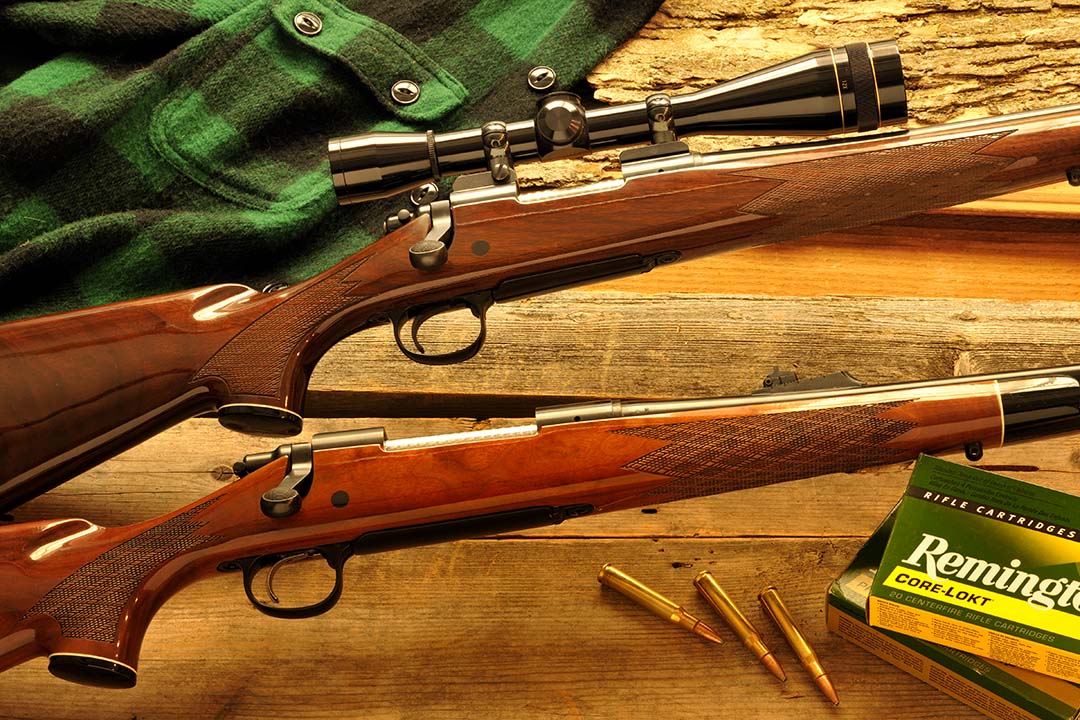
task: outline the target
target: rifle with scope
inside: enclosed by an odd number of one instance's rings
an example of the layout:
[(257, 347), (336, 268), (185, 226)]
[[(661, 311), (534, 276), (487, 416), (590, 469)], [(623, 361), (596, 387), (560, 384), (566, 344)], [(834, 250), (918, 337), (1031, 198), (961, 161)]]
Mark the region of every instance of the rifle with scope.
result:
[[(699, 154), (677, 139), (680, 132), (818, 134), (869, 130), (902, 122), (906, 111), (902, 71), (894, 42), (880, 41), (824, 50), (685, 96), (654, 95), (640, 103), (585, 110), (575, 98), (562, 93), (543, 100), (534, 119), (520, 122), (488, 122), (482, 128), (437, 134), (375, 134), (329, 141), (335, 187), (342, 202), (354, 202), (422, 186), (431, 178), (461, 173), (447, 198), (439, 199), (430, 186), (415, 194), (416, 207), (389, 218), (386, 236), (310, 280), (267, 294), (239, 284), (219, 285), (0, 325), (0, 511), (8, 510), (185, 418), (213, 411), (227, 429), (284, 436), (300, 432), (307, 381), (318, 359), (342, 337), (389, 322), (400, 350), (416, 363), (461, 363), (479, 351), (486, 337), (486, 313), (493, 304), (653, 269), (676, 261), (885, 221), (1071, 177), (1080, 182), (1080, 106), (1067, 106), (982, 120), (775, 147)], [(591, 149), (644, 142), (620, 154), (621, 178), (560, 190), (520, 192), (514, 162), (570, 156)], [(463, 309), (476, 316), (476, 337), (450, 353), (426, 353), (418, 332), (434, 316)]]
[(1031, 371), (867, 387), (843, 373), (799, 384), (776, 375), (772, 390), (745, 397), (657, 402), (606, 401), (540, 409), (529, 424), (446, 435), (388, 440), (382, 427), (315, 435), (312, 440), (246, 456), (235, 466), (241, 479), (173, 513), (124, 527), (104, 528), (82, 519), (38, 521), (0, 527), (0, 671), (36, 657), (49, 656), (49, 669), (63, 679), (106, 687), (134, 686), (142, 638), (156, 610), (185, 585), (221, 574), (240, 573), (248, 599), (261, 611), (280, 618), (304, 618), (330, 610), (342, 594), (344, 565), (350, 556), (552, 524), (587, 515), (721, 493), (802, 478), (910, 460), (922, 452), (941, 452), (963, 447), (971, 460), (998, 445), (1080, 429), (1080, 365)]

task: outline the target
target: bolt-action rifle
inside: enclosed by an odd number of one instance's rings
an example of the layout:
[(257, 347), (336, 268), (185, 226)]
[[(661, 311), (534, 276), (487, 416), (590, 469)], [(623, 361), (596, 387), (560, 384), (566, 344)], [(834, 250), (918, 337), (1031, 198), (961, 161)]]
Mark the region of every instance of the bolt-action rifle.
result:
[[(969, 458), (978, 459), (986, 447), (1080, 428), (1080, 365), (1052, 369), (863, 388), (843, 373), (824, 383), (781, 385), (776, 392), (734, 398), (655, 402), (597, 402), (537, 410), (534, 422), (518, 426), (446, 435), (388, 440), (382, 428), (320, 434), (307, 441), (247, 456), (236, 465), (241, 479), (169, 515), (118, 528), (105, 528), (81, 519), (30, 522), (0, 527), (0, 670), (39, 656), (49, 656), (49, 670), (65, 679), (98, 686), (127, 687), (134, 685), (141, 642), (154, 612), (184, 585), (224, 573), (240, 573), (248, 598), (264, 613), (285, 618), (307, 617), (327, 611), (342, 594), (344, 563), (353, 555), (547, 525), (590, 514), (655, 504), (911, 459), (919, 454), (964, 447)], [(291, 574), (297, 596), (285, 591)], [(323, 584), (309, 573), (326, 573)]]
[[(181, 420), (212, 411), (230, 429), (284, 435), (299, 433), (308, 378), (317, 360), (340, 339), (366, 328), (390, 322), (402, 352), (421, 363), (457, 363), (477, 353), (486, 338), (485, 314), (491, 304), (625, 275), (704, 255), (875, 223), (1080, 175), (1080, 105), (912, 130), (767, 148), (698, 154), (676, 139), (676, 134), (815, 134), (869, 130), (900, 122), (907, 112), (902, 73), (894, 42), (885, 41), (824, 50), (689, 95), (653, 95), (643, 102), (587, 110), (570, 93), (551, 94), (531, 120), (445, 133), (379, 133), (330, 141), (331, 169), (341, 202), (359, 201), (423, 185), (426, 180), (461, 173), (447, 199), (438, 199), (429, 188), (415, 193), (418, 206), (389, 218), (386, 236), (314, 278), (269, 294), (241, 285), (221, 285), (0, 325), (0, 512), (28, 499)], [(622, 178), (554, 191), (518, 192), (513, 162), (564, 157), (593, 149), (648, 142), (620, 154)], [(451, 353), (428, 354), (418, 340), (419, 327), (438, 314), (470, 310), (478, 320), (475, 339)]]

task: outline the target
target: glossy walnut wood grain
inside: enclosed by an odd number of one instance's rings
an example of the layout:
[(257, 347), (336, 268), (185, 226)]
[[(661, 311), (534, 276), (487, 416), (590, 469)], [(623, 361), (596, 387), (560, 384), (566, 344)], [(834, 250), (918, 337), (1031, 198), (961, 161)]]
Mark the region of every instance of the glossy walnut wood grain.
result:
[(1057, 180), (1080, 161), (1080, 110), (1070, 109), (950, 125), (864, 139), (717, 156), (709, 166), (639, 177), (623, 183), (454, 207), (454, 240), (447, 264), (434, 271), (419, 271), (409, 264), (408, 251), (429, 229), (427, 218), (418, 219), (310, 280), (269, 296), (234, 284), (0, 325), (0, 510), (8, 509), (175, 422), (227, 404), (247, 404), (300, 412), (311, 369), (327, 349), (349, 333), (386, 321), (389, 314), (413, 311), (481, 291), (496, 291), (508, 280), (616, 257), (673, 255), (685, 258), (900, 218), (916, 213)]
[[(157, 608), (184, 585), (216, 574), (222, 562), (358, 539), (355, 551), (363, 553), (365, 533), (526, 508), (588, 504), (600, 511), (642, 506), (914, 458), (919, 452), (941, 450), (977, 440), (992, 448), (1002, 437), (1001, 407), (994, 382), (950, 383), (945, 386), (862, 391), (830, 398), (771, 401), (725, 408), (549, 426), (532, 435), (387, 452), (378, 445), (316, 452), (313, 484), (299, 513), (284, 519), (270, 519), (260, 512), (259, 497), (284, 477), (287, 463), (283, 458), (171, 515), (111, 530), (78, 519), (0, 526), (0, 670), (40, 655), (56, 653), (90, 655), (136, 668), (143, 635)], [(335, 507), (333, 494), (348, 492), (348, 504)]]

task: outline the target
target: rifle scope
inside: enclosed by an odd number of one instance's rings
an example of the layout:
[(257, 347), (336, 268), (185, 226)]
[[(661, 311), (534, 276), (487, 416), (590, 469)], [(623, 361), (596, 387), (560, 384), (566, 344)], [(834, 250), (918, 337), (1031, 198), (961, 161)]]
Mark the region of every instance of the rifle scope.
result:
[(535, 118), (511, 123), (491, 122), (482, 127), (443, 133), (371, 133), (329, 140), (328, 147), (332, 176), (339, 203), (346, 204), (387, 197), (440, 177), (491, 169), (496, 182), (507, 180), (510, 160), (547, 159), (577, 156), (602, 147), (674, 140), (676, 129), (680, 134), (759, 135), (818, 135), (874, 129), (906, 120), (906, 99), (902, 67), (895, 41), (886, 40), (817, 51), (696, 92), (671, 96), (656, 93), (644, 101), (585, 110), (573, 93), (554, 92), (541, 99)]

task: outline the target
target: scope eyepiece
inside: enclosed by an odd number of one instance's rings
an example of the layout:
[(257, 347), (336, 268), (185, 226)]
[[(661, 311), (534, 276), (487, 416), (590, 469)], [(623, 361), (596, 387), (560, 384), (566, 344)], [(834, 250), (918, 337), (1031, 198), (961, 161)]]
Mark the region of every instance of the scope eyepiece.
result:
[[(562, 91), (543, 98), (534, 119), (504, 124), (508, 146), (505, 153), (516, 161), (568, 157), (604, 147), (673, 139), (678, 134), (759, 135), (818, 135), (871, 130), (905, 121), (907, 114), (903, 72), (895, 41), (887, 40), (816, 51), (702, 90), (678, 96), (652, 96), (646, 101), (585, 110), (576, 96)], [(374, 133), (331, 139), (328, 146), (332, 176), (339, 203), (346, 204), (390, 196), (441, 177), (483, 170), (489, 166), (491, 147), (485, 147), (482, 127), (444, 133)]]

